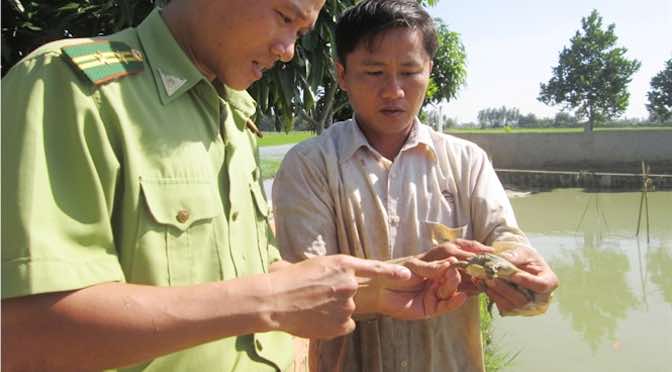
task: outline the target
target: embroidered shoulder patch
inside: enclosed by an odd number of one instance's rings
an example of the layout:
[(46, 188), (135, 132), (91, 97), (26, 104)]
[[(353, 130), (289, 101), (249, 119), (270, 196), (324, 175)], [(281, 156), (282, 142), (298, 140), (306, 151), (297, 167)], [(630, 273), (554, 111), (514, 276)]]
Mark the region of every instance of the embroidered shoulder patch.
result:
[(95, 85), (100, 85), (110, 81), (141, 72), (144, 70), (144, 57), (140, 51), (132, 48), (123, 42), (115, 41), (96, 41), (93, 42), (75, 45), (62, 48), (65, 58), (70, 62), (73, 67), (79, 71)]

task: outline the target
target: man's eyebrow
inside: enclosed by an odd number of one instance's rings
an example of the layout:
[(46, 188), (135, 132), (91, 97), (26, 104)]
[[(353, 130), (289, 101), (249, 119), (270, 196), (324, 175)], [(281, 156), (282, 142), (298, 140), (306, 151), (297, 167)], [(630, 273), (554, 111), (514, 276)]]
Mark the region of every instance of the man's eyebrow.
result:
[(413, 67), (420, 66), (423, 64), (416, 61), (408, 61), (406, 62), (402, 62), (402, 64), (401, 65), (405, 67)]
[[(387, 64), (385, 63), (377, 60), (371, 59), (365, 59), (362, 61), (362, 65), (367, 66), (371, 66), (375, 67), (380, 66), (384, 66)], [(401, 66), (406, 67), (417, 67), (422, 65), (423, 64), (416, 62), (418, 61), (407, 61), (401, 63)]]
[(292, 2), (291, 2), (287, 4), (287, 5), (297, 18), (301, 20), (306, 21), (308, 18), (308, 13), (304, 11), (296, 4)]
[[(304, 21), (304, 22), (308, 20), (309, 16), (308, 12), (302, 10), (297, 4), (291, 2), (287, 4), (287, 5), (297, 20)], [(301, 37), (312, 31), (314, 29), (315, 23), (314, 23), (309, 27), (305, 27), (299, 30), (299, 37)], [(315, 22), (318, 20), (316, 18)]]
[(380, 66), (384, 66), (385, 64), (385, 63), (378, 61), (370, 59), (366, 59), (362, 61), (362, 65), (367, 66), (371, 66), (375, 67)]

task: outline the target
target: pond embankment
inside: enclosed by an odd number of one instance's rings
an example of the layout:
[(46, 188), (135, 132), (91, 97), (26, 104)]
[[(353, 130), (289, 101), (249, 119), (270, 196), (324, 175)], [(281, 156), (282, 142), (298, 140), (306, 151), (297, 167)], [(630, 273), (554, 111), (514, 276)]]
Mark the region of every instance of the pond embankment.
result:
[(672, 130), (638, 130), (604, 131), (589, 133), (506, 133), (496, 134), (450, 133), (456, 136), (476, 143), (487, 152), (503, 183), (508, 186), (530, 188), (579, 187), (590, 189), (614, 189), (637, 190), (643, 186), (642, 161), (650, 168), (647, 172), (655, 189), (672, 189)]

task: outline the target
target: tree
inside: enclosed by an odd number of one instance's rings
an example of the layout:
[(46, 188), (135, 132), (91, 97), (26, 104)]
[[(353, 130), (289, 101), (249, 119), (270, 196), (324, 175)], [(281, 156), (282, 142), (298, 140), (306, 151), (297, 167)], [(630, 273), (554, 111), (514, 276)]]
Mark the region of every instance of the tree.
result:
[(558, 112), (555, 116), (553, 121), (553, 125), (556, 127), (572, 127), (577, 126), (578, 122), (576, 118), (570, 114), (565, 112)]
[(647, 94), (649, 103), (646, 106), (650, 114), (652, 120), (661, 122), (661, 123), (672, 119), (672, 57), (666, 63), (666, 67), (652, 78), (650, 83), (651, 89)]
[(617, 38), (614, 32), (615, 25), (611, 24), (604, 30), (601, 16), (595, 10), (586, 18), (582, 18), (582, 30), (577, 31), (571, 41), (571, 46), (563, 48), (559, 56), (559, 63), (553, 70), (553, 76), (546, 84), (542, 83), (538, 99), (543, 103), (553, 105), (564, 104), (564, 109), (576, 110), (576, 116), (580, 118), (589, 118), (584, 129), (588, 132), (592, 131), (594, 125), (619, 116), (627, 109), (629, 98), (627, 88), (632, 76), (641, 66), (639, 61), (625, 58), (626, 48), (616, 46)]
[(439, 18), (434, 18), (435, 26), (436, 26), (438, 46), (433, 62), (434, 63), (430, 79), (430, 85), (424, 102), (436, 105), (443, 100), (447, 102), (456, 97), (459, 88), (463, 86), (466, 80), (466, 54), (465, 49), (460, 39), (460, 35), (456, 32), (450, 31), (447, 25)]
[(491, 127), (496, 128), (510, 126), (516, 126), (518, 123), (521, 117), (519, 109), (515, 108), (510, 109), (505, 106), (498, 108), (488, 108), (478, 111), (477, 117), (482, 128)]
[(526, 115), (521, 115), (519, 118), (518, 122), (518, 126), (522, 128), (531, 128), (536, 126), (538, 120), (535, 114), (533, 113), (529, 113)]
[(434, 19), (436, 29), (438, 46), (433, 61), (433, 65), (423, 107), (420, 113), (420, 119), (440, 131), (446, 128), (450, 128), (456, 125), (455, 121), (442, 114), (440, 103), (443, 101), (448, 102), (457, 96), (458, 91), (464, 84), (466, 80), (466, 52), (457, 32), (450, 31), (447, 25), (439, 18)]
[(446, 129), (457, 127), (457, 123), (456, 119), (449, 117), (444, 111), (444, 106), (438, 106), (425, 111), (421, 112), (420, 119), (424, 124), (428, 125), (438, 131), (442, 132)]
[(482, 129), (489, 127), (491, 127), (494, 125), (492, 121), (492, 112), (490, 108), (486, 108), (486, 109), (479, 110), (477, 117), (479, 124)]

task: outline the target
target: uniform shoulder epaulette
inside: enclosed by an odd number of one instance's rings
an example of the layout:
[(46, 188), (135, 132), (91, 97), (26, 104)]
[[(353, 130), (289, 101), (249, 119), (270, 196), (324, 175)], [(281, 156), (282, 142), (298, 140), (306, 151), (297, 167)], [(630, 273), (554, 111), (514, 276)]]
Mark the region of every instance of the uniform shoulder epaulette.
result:
[(141, 72), (144, 70), (144, 58), (141, 52), (120, 41), (106, 41), (97, 41), (69, 46), (61, 48), (64, 55), (74, 68), (80, 72), (95, 85), (100, 85), (105, 83), (122, 77)]

